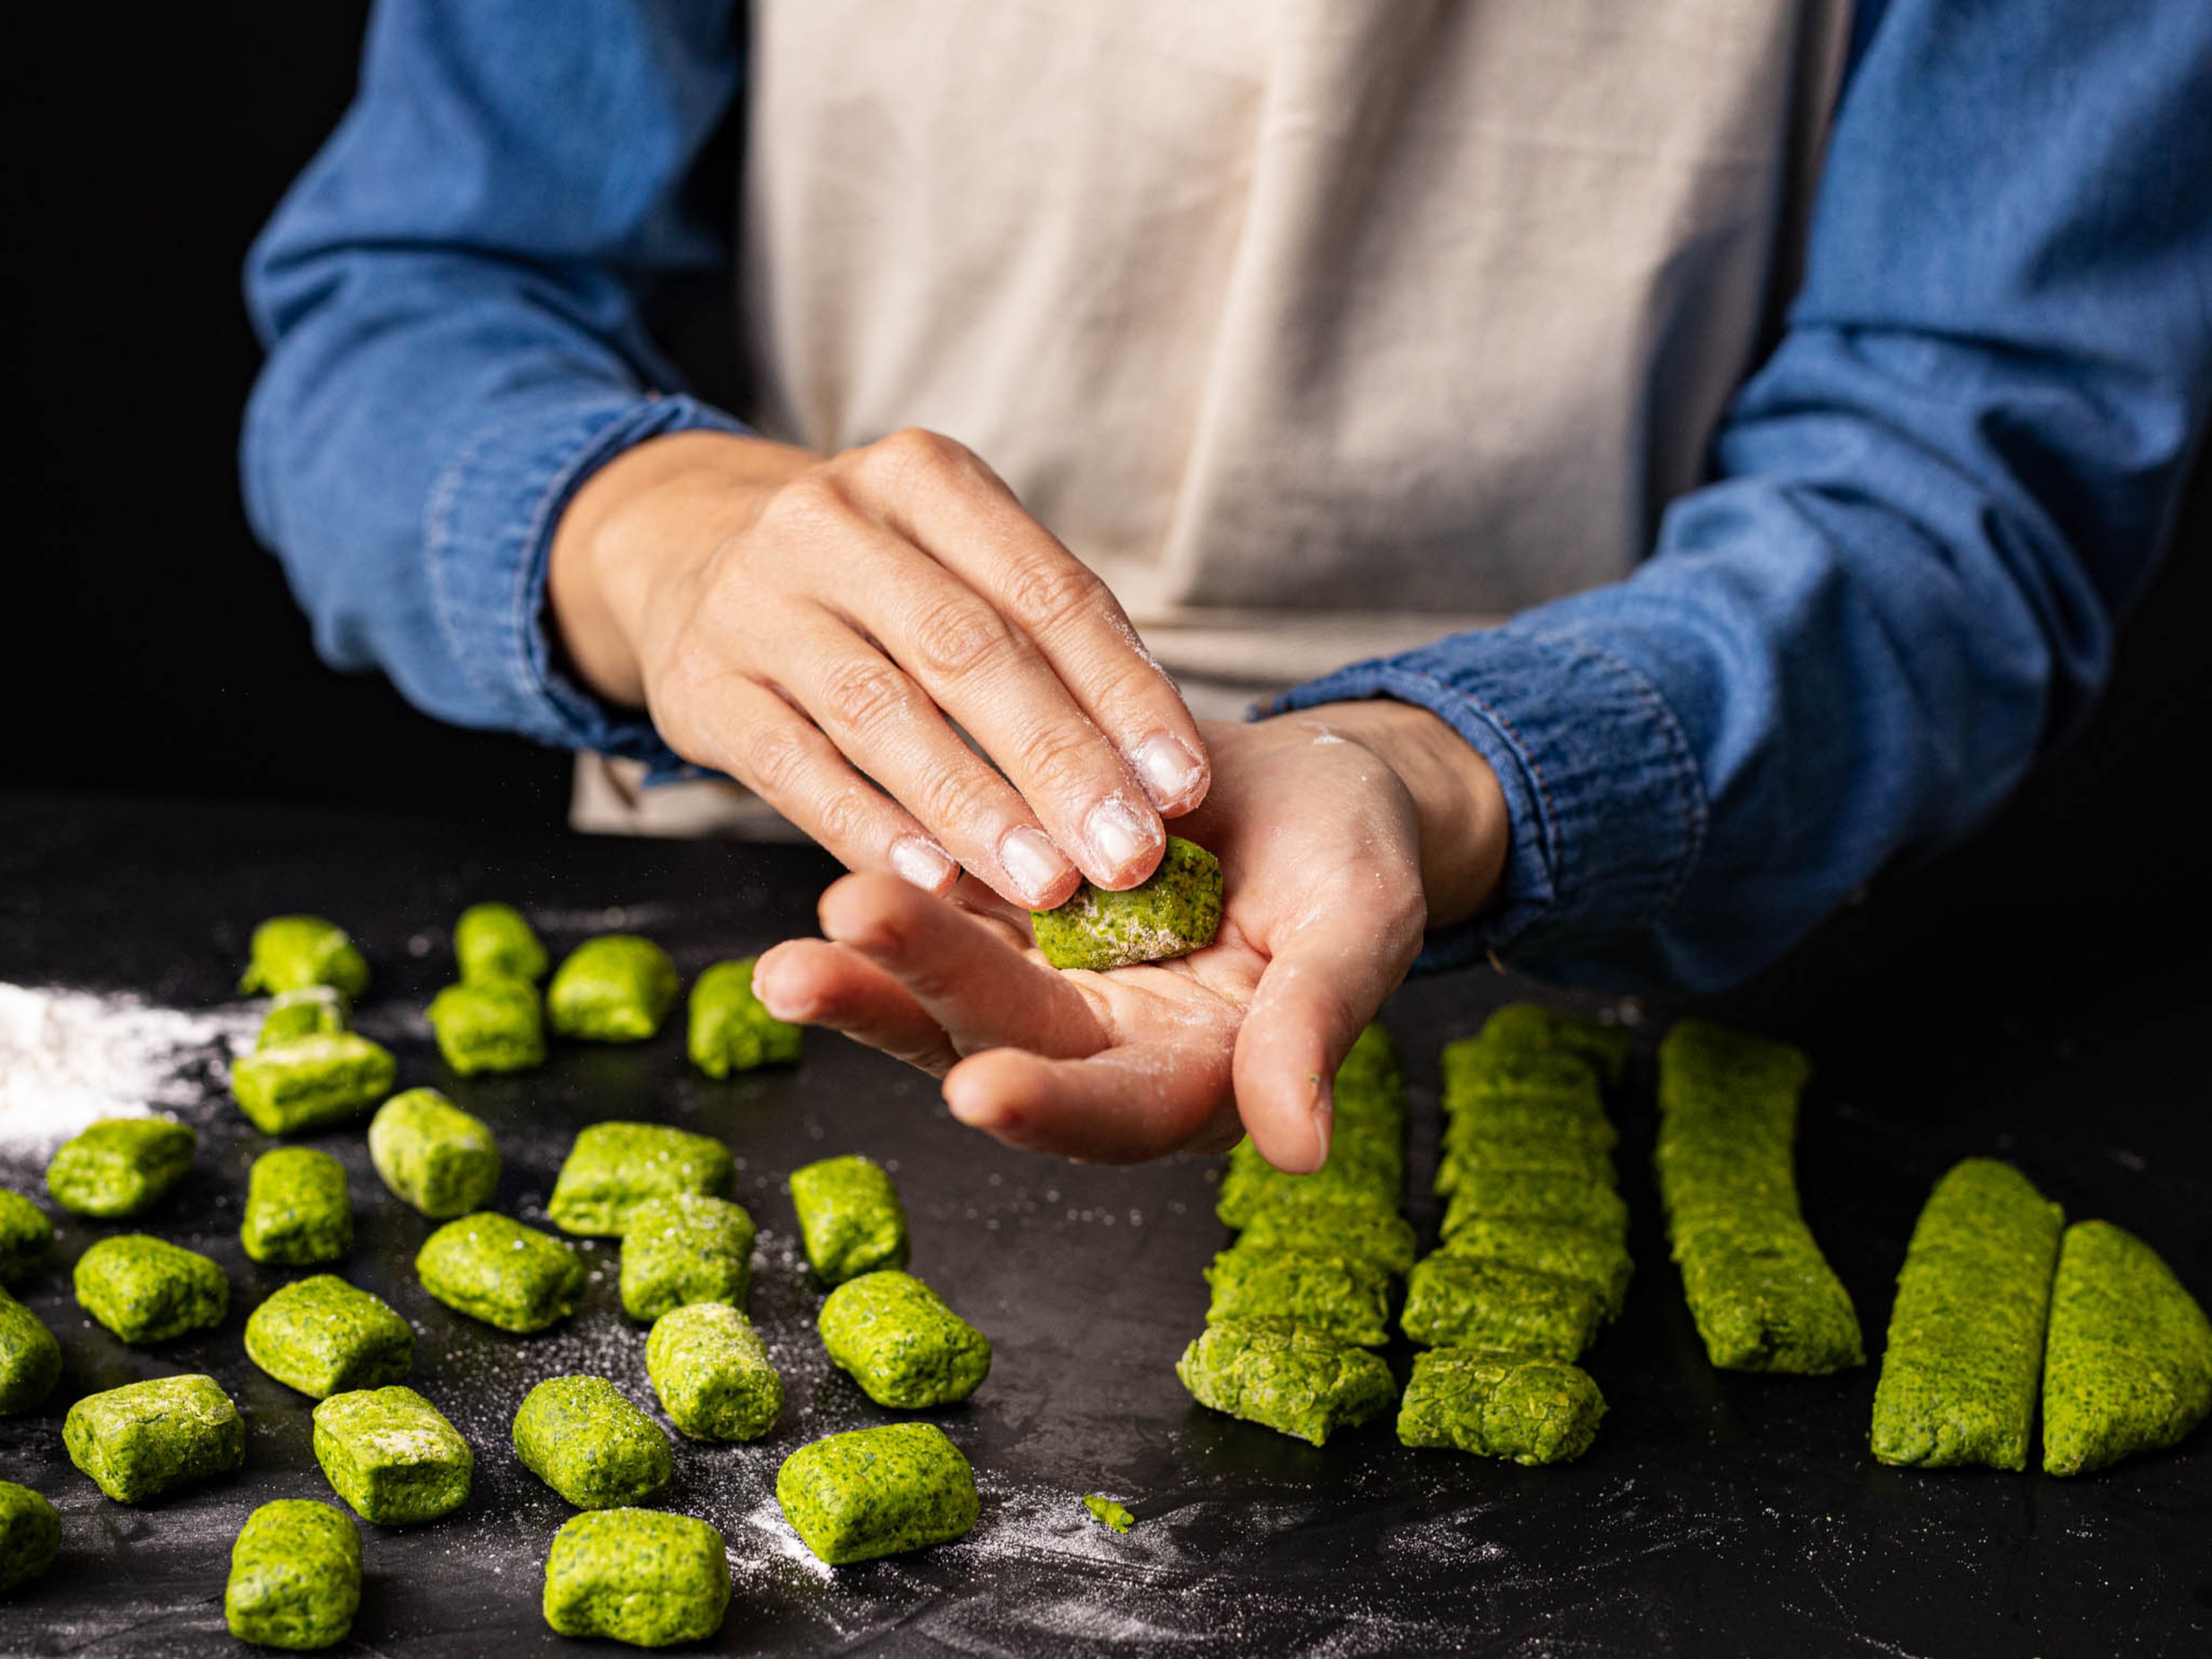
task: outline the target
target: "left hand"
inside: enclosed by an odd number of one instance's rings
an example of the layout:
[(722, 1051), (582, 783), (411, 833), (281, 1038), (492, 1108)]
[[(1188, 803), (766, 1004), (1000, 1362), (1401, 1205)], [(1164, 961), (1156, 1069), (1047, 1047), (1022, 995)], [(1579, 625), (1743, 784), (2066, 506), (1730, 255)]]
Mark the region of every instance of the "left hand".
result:
[(1291, 1171), (1317, 1170), (1328, 1156), (1334, 1069), (1419, 952), (1425, 928), (1474, 915), (1488, 902), (1504, 867), (1508, 830), (1503, 792), (1475, 751), (1432, 714), (1409, 705), (1376, 702), (1332, 705), (1249, 725), (1207, 724), (1214, 783), (1203, 805), (1176, 827), (1221, 857), (1225, 878), (1224, 919), (1215, 943), (1179, 960), (1101, 973), (1053, 970), (1032, 946), (1028, 915), (969, 879), (947, 902), (881, 873), (848, 875), (826, 890), (819, 911), (825, 939), (787, 941), (763, 955), (755, 974), (757, 993), (778, 1018), (832, 1027), (940, 1076), (953, 1115), (1010, 1144), (1096, 1161), (1133, 1162), (1183, 1149), (1220, 1150), (1246, 1130), (1271, 1164)]

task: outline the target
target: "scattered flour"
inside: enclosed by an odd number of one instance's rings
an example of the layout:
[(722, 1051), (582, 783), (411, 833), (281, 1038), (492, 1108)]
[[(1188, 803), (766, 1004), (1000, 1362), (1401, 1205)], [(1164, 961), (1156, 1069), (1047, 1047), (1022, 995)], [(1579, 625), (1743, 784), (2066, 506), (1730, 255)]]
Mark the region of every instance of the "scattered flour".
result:
[(201, 1012), (153, 1006), (133, 996), (0, 983), (0, 1154), (42, 1155), (99, 1117), (141, 1115), (198, 1103), (210, 1083), (221, 1083), (234, 1039), (248, 1040), (260, 1020), (259, 1008), (235, 1006)]

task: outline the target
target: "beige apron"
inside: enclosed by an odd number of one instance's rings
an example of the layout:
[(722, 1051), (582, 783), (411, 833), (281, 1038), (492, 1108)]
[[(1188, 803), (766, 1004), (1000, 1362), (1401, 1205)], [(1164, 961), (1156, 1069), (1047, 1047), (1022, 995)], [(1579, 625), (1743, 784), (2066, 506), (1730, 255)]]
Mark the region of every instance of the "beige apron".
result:
[[(1032, 512), (1105, 579), (1202, 714), (1224, 713), (1296, 681), (1627, 574), (1668, 500), (1696, 484), (1712, 431), (1789, 285), (1850, 15), (1847, 0), (757, 0), (739, 241), (740, 307), (763, 431), (830, 452), (916, 424), (958, 437), (1001, 471)], [(639, 790), (634, 771), (590, 764), (579, 776), (578, 826), (681, 834), (759, 826), (760, 804), (725, 785)]]

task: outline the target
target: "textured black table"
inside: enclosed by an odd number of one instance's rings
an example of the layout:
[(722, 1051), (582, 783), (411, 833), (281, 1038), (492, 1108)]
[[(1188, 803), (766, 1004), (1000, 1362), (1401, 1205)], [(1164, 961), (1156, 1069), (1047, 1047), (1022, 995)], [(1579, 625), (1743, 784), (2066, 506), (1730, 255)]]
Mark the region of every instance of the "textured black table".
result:
[[(575, 1128), (602, 1117), (653, 1118), (722, 1135), (740, 1157), (740, 1194), (765, 1229), (752, 1306), (790, 1388), (782, 1425), (754, 1446), (678, 1445), (668, 1505), (714, 1520), (730, 1542), (737, 1591), (716, 1650), (1054, 1654), (1109, 1645), (1157, 1653), (2203, 1653), (2212, 1650), (2212, 1434), (2093, 1479), (1883, 1470), (1863, 1450), (1874, 1371), (1810, 1381), (1716, 1375), (1705, 1363), (1655, 1226), (1647, 1057), (1621, 1110), (1638, 1273), (1626, 1313), (1587, 1361), (1612, 1406), (1596, 1447), (1575, 1466), (1539, 1472), (1401, 1449), (1381, 1425), (1317, 1450), (1194, 1407), (1170, 1369), (1206, 1307), (1200, 1270), (1224, 1236), (1211, 1218), (1212, 1160), (1099, 1170), (1006, 1151), (951, 1122), (925, 1079), (818, 1033), (796, 1072), (717, 1085), (689, 1072), (673, 1032), (637, 1050), (562, 1048), (545, 1071), (514, 1080), (459, 1082), (438, 1062), (419, 1011), (449, 971), (443, 930), (466, 901), (501, 896), (530, 908), (556, 948), (616, 925), (665, 940), (686, 973), (806, 928), (829, 864), (804, 849), (580, 840), (413, 821), (0, 796), (0, 981), (132, 990), (179, 1007), (225, 1002), (255, 920), (292, 908), (331, 914), (357, 933), (378, 971), (360, 1024), (400, 1054), (403, 1082), (435, 1084), (496, 1127), (507, 1158), (501, 1206), (532, 1218)], [(1878, 1343), (1903, 1243), (1928, 1185), (1960, 1155), (2011, 1157), (2075, 1215), (2108, 1215), (2152, 1241), (2201, 1297), (2212, 1292), (2212, 1209), (2201, 1058), (2212, 1012), (2204, 977), (2041, 970), (1978, 988), (1970, 974), (1900, 970), (1849, 930), (1714, 1011), (1808, 1043), (1817, 1060), (1799, 1159), (1808, 1215)], [(219, 1608), (230, 1540), (252, 1507), (276, 1496), (328, 1497), (309, 1452), (308, 1404), (245, 1361), (242, 1319), (283, 1278), (244, 1259), (234, 1236), (246, 1166), (266, 1143), (210, 1090), (196, 1170), (143, 1226), (214, 1255), (233, 1275), (233, 1314), (219, 1332), (135, 1351), (86, 1323), (68, 1297), (66, 1267), (102, 1228), (65, 1220), (54, 1266), (21, 1289), (65, 1346), (65, 1381), (40, 1413), (0, 1423), (0, 1474), (46, 1492), (64, 1514), (65, 1558), (49, 1578), (0, 1603), (0, 1653), (234, 1653)], [(851, 1149), (893, 1162), (915, 1226), (915, 1266), (994, 1340), (992, 1377), (969, 1405), (938, 1416), (978, 1468), (983, 1516), (967, 1541), (833, 1574), (812, 1564), (775, 1512), (774, 1470), (799, 1443), (882, 1418), (820, 1355), (782, 1178), (797, 1163)], [(357, 1131), (315, 1138), (349, 1166), (361, 1229), (349, 1273), (415, 1320), (423, 1340), (414, 1380), (469, 1436), (479, 1459), (469, 1505), (441, 1524), (366, 1533), (366, 1595), (346, 1652), (438, 1656), (562, 1650), (538, 1615), (540, 1563), (568, 1508), (512, 1458), (507, 1425), (534, 1382), (567, 1370), (601, 1371), (648, 1405), (641, 1332), (621, 1316), (606, 1244), (582, 1312), (551, 1334), (512, 1339), (448, 1313), (419, 1290), (408, 1264), (428, 1225), (381, 1188)], [(109, 1504), (64, 1459), (59, 1423), (71, 1399), (139, 1377), (198, 1369), (216, 1374), (248, 1416), (249, 1461), (241, 1476), (143, 1509)], [(1485, 971), (1415, 983), (1386, 1010), (1415, 1078), (1415, 1182), (1432, 1164), (1434, 1050), (1524, 987)], [(1139, 1519), (1125, 1538), (1092, 1524), (1078, 1499), (1094, 1489), (1123, 1497)], [(1625, 1006), (1648, 1037), (1668, 1010)], [(37, 1170), (16, 1166), (0, 1178), (35, 1192)]]

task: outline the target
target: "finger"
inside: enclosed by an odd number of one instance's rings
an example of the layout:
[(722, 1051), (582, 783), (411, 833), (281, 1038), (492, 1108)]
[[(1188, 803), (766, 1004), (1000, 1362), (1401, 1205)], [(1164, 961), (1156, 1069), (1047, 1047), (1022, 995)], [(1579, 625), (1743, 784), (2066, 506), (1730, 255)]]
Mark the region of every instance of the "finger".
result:
[(872, 559), (825, 576), (821, 594), (883, 648), (992, 757), (1059, 846), (1093, 882), (1115, 890), (1134, 885), (1153, 872), (1164, 848), (1165, 828), (1142, 785), (1038, 649), (991, 601), (925, 552), (886, 532)]
[(951, 893), (960, 876), (960, 865), (919, 822), (854, 770), (824, 734), (778, 696), (753, 682), (732, 677), (654, 716), (665, 738), (686, 758), (729, 772), (852, 869), (888, 869), (923, 892)]
[(1404, 976), (1419, 951), (1421, 920), (1401, 906), (1378, 921), (1370, 903), (1365, 913), (1342, 903), (1322, 912), (1328, 919), (1303, 925), (1271, 958), (1236, 1040), (1233, 1075), (1239, 1115), (1256, 1146), (1271, 1164), (1289, 1173), (1311, 1173), (1326, 1163), (1333, 1127), (1334, 1074), (1362, 1030)]
[(942, 1076), (959, 1058), (943, 1030), (892, 975), (848, 949), (819, 940), (802, 939), (784, 942), (762, 955), (754, 969), (753, 989), (769, 1012), (781, 1020), (833, 1029), (936, 1076)]
[(1171, 817), (1194, 807), (1206, 795), (1211, 772), (1199, 728), (1170, 679), (1157, 666), (1110, 591), (1026, 511), (1011, 489), (972, 451), (938, 434), (912, 430), (874, 445), (862, 477), (885, 480), (878, 504), (888, 520), (1013, 618), (1141, 782), (1153, 806)]
[(779, 653), (779, 684), (843, 754), (926, 824), (962, 864), (1013, 901), (1038, 908), (1051, 908), (1072, 894), (1080, 877), (1012, 784), (960, 740), (931, 699), (904, 672), (829, 611), (816, 610), (790, 622)]
[(1014, 947), (995, 925), (878, 874), (842, 878), (825, 891), (817, 909), (824, 936), (858, 952), (893, 977), (942, 1029), (960, 1054), (1008, 1044), (1059, 1057), (1088, 1054), (1103, 1046), (1107, 1036), (1094, 1009), (1073, 981)]
[(1183, 1149), (1235, 1119), (1230, 1091), (1230, 1048), (1225, 1032), (1217, 1043), (1134, 1044), (1079, 1059), (1054, 1059), (1012, 1048), (996, 1048), (963, 1059), (945, 1079), (945, 1097), (955, 1117), (1014, 1146), (1101, 1163), (1133, 1163)]

